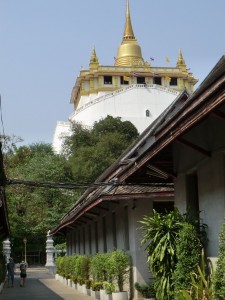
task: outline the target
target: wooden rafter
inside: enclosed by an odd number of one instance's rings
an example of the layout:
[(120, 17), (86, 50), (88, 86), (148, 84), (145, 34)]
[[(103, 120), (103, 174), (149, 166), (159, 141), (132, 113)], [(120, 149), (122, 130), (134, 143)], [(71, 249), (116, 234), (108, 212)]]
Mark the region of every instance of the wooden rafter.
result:
[(170, 177), (174, 178), (175, 176), (176, 178), (175, 174), (169, 173), (151, 164), (148, 164), (147, 167), (149, 169), (147, 174), (157, 177), (165, 179), (168, 179)]

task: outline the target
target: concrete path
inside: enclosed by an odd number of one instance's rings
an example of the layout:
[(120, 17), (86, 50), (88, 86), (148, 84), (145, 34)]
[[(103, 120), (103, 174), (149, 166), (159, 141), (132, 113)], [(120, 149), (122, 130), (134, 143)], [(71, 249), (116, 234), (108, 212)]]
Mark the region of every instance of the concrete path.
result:
[(0, 300), (40, 300), (44, 299), (49, 300), (63, 300), (61, 299), (70, 300), (92, 300), (96, 298), (85, 295), (55, 280), (54, 276), (49, 273), (45, 268), (28, 268), (27, 273), (27, 277), (26, 282), (24, 287), (20, 287), (19, 271), (17, 269), (15, 277), (14, 287), (7, 288), (7, 281), (5, 284), (1, 294), (0, 295)]

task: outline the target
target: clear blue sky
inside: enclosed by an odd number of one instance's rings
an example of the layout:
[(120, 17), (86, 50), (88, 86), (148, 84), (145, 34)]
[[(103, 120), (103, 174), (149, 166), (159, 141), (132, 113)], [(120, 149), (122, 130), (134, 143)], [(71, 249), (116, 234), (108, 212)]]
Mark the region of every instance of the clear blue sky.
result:
[[(57, 120), (66, 121), (73, 109), (69, 102), (73, 85), (81, 67), (88, 68), (92, 47), (95, 46), (99, 60), (102, 65), (113, 65), (118, 47), (121, 43), (125, 19), (125, 0), (0, 0), (0, 93), (2, 97), (2, 109), (5, 133), (10, 135), (14, 134), (23, 138), (25, 145), (42, 141), (51, 143)], [(130, 0), (131, 18), (135, 35), (142, 49), (142, 53), (145, 60), (154, 57), (153, 66), (175, 66), (179, 48), (181, 48), (188, 67), (201, 82), (225, 52), (225, 0), (170, 0)], [(171, 61), (168, 65), (165, 61), (166, 56), (170, 57)], [(2, 133), (2, 127), (0, 123), (0, 133)]]

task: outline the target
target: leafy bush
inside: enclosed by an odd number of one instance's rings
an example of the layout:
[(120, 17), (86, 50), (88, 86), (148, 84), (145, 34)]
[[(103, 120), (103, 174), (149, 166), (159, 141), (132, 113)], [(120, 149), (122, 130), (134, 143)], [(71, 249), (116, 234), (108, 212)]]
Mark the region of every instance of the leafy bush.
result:
[(194, 226), (185, 222), (183, 223), (176, 242), (176, 253), (178, 261), (175, 269), (173, 278), (174, 280), (174, 284), (175, 298), (177, 293), (181, 290), (188, 290), (192, 287), (191, 273), (196, 272), (200, 259), (200, 254), (201, 244)]
[(103, 289), (103, 282), (100, 282), (92, 281), (91, 285), (91, 289), (94, 291), (100, 291), (100, 289)]
[(109, 254), (107, 253), (97, 253), (91, 258), (90, 265), (90, 274), (93, 279), (97, 281), (106, 281), (107, 279), (107, 259), (109, 258)]
[(111, 293), (115, 292), (115, 284), (114, 284), (110, 282), (105, 281), (104, 283), (103, 281), (103, 287), (107, 295), (108, 294), (113, 294)]
[(217, 264), (217, 268), (216, 268), (213, 280), (214, 286), (214, 296), (215, 300), (224, 300), (225, 298), (225, 222), (222, 227), (222, 229), (219, 236), (219, 254)]
[(92, 280), (88, 279), (85, 280), (85, 285), (86, 289), (90, 289), (91, 288)]
[(213, 268), (211, 263), (210, 268), (206, 263), (204, 254), (204, 250), (202, 250), (201, 261), (200, 265), (198, 265), (196, 274), (194, 271), (191, 275), (192, 285), (190, 289), (188, 290), (181, 290), (177, 296), (177, 300), (190, 300), (194, 299), (209, 300), (214, 300), (213, 295), (213, 284), (212, 282)]
[(135, 287), (137, 290), (137, 291), (141, 293), (144, 298), (154, 298), (156, 294), (154, 286), (154, 283), (152, 283), (148, 285), (140, 285), (139, 283), (135, 283)]
[[(105, 285), (106, 289), (106, 293), (110, 293), (115, 290), (115, 286), (113, 282), (114, 280), (118, 285), (119, 290), (122, 291), (124, 282), (126, 278), (126, 274), (128, 273), (130, 264), (130, 258), (128, 254), (121, 250), (117, 250), (109, 253), (99, 254), (95, 254), (90, 260), (90, 257), (85, 255), (71, 256), (58, 257), (56, 261), (57, 269), (57, 273), (62, 276), (67, 278), (71, 278), (75, 283), (83, 284), (85, 283), (87, 287), (91, 285), (93, 290), (99, 290), (99, 286), (103, 289), (103, 281), (105, 282), (107, 281), (102, 279), (108, 279), (108, 281)], [(89, 278), (94, 279), (92, 282)]]
[(65, 275), (65, 263), (64, 265), (65, 256), (61, 257), (63, 256), (59, 256), (58, 258), (57, 256), (56, 262), (57, 272), (59, 275), (64, 277)]
[(75, 270), (75, 274), (77, 278), (79, 284), (84, 284), (85, 280), (89, 278), (89, 268), (90, 260), (88, 256), (84, 255), (78, 255), (76, 259)]
[(110, 253), (109, 252), (109, 256), (107, 260), (107, 267), (108, 273), (110, 280), (114, 280), (116, 281), (118, 285), (119, 291), (123, 291), (123, 286), (124, 282), (126, 279), (126, 275), (128, 274), (130, 265), (130, 256), (124, 251), (120, 250), (116, 250)]

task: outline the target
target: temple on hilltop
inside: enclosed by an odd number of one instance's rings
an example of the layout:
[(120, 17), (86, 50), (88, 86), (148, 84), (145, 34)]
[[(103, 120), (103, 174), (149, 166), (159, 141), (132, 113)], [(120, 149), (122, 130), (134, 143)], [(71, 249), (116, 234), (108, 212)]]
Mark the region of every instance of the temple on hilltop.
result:
[(122, 42), (118, 49), (117, 55), (114, 59), (114, 65), (102, 66), (99, 61), (95, 48), (92, 51), (88, 70), (81, 70), (72, 90), (71, 100), (69, 101), (74, 105), (74, 109), (67, 122), (58, 121), (53, 140), (53, 147), (55, 152), (59, 153), (62, 145), (62, 137), (71, 134), (71, 122), (78, 122), (86, 126), (92, 126), (94, 122), (104, 118), (108, 115), (115, 117), (121, 117), (122, 121), (128, 120), (134, 124), (141, 134), (176, 98), (184, 89), (189, 95), (193, 92), (195, 83), (198, 81), (188, 70), (184, 58), (180, 49), (175, 67), (157, 67), (153, 66), (143, 58), (141, 49), (134, 35), (131, 20), (129, 4), (129, 0), (126, 0), (126, 16), (124, 32)]

